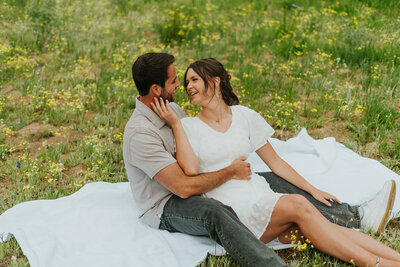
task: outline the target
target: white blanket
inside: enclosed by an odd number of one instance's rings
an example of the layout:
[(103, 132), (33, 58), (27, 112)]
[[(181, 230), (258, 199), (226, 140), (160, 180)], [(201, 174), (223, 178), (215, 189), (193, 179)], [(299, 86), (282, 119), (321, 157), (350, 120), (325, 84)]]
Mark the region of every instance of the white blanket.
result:
[[(18, 242), (32, 267), (43, 266), (184, 266), (194, 266), (202, 261), (208, 253), (220, 255), (225, 252), (222, 247), (205, 237), (198, 237), (152, 229), (138, 221), (139, 210), (134, 204), (128, 183), (110, 183), (99, 182), (88, 184), (72, 195), (54, 200), (40, 200), (21, 203), (3, 213), (0, 217), (0, 242), (7, 242), (12, 234)], [(274, 139), (269, 140), (278, 153), (316, 187), (332, 193), (344, 201), (354, 204), (358, 204), (372, 197), (388, 178), (399, 181), (399, 176), (376, 161), (361, 157), (337, 142), (332, 137), (314, 141), (303, 128), (298, 136), (285, 142)], [(248, 157), (254, 171), (268, 171), (266, 167), (255, 153)], [(394, 214), (400, 210), (399, 194), (397, 194), (394, 209)]]

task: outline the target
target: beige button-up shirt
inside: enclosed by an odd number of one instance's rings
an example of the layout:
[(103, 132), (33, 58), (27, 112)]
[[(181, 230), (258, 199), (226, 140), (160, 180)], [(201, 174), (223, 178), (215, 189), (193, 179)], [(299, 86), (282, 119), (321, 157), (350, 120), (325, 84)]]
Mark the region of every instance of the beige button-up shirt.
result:
[[(154, 177), (160, 170), (176, 162), (175, 155), (175, 143), (172, 129), (149, 108), (136, 98), (136, 107), (125, 127), (123, 141), (123, 154), (126, 172), (136, 204), (141, 208), (143, 212), (140, 217), (143, 222), (155, 228), (159, 227), (161, 214), (166, 203), (172, 195), (170, 191), (157, 182)], [(176, 103), (170, 103), (170, 105), (179, 118), (186, 117), (184, 112)]]

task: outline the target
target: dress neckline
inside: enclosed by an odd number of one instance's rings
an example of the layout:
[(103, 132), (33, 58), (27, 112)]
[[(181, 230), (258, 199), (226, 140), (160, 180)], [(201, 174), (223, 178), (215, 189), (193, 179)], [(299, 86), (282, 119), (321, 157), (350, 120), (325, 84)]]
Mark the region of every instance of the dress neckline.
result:
[(231, 130), (233, 124), (234, 118), (234, 116), (232, 106), (229, 106), (229, 107), (231, 111), (232, 118), (231, 119), (231, 123), (227, 130), (223, 132), (221, 131), (219, 131), (213, 128), (205, 122), (202, 120), (197, 116), (195, 118), (197, 119), (203, 124), (214, 132), (221, 134), (225, 134)]

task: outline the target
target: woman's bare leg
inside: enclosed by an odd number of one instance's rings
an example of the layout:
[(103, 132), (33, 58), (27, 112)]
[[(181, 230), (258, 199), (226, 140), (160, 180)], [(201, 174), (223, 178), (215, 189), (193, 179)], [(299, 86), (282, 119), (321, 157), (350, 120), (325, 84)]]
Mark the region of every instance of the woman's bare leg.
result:
[[(348, 262), (353, 262), (359, 266), (375, 266), (377, 258), (376, 254), (369, 251), (362, 247), (337, 226), (324, 218), (315, 207), (308, 202), (305, 198), (299, 195), (285, 195), (280, 198), (275, 207), (269, 225), (260, 240), (264, 242), (272, 239), (295, 224), (297, 224), (304, 235), (320, 250), (328, 254)], [(395, 266), (400, 266), (400, 262), (392, 262), (382, 256), (381, 266), (388, 264)]]
[(296, 244), (299, 240), (301, 243), (301, 244), (305, 243), (307, 239), (304, 236), (301, 232), (297, 224), (293, 224), (293, 226), (289, 228), (285, 231), (281, 233), (278, 237), (280, 242), (281, 242), (285, 244), (291, 244), (294, 240)]
[(334, 225), (341, 229), (344, 233), (355, 241), (359, 246), (372, 253), (383, 258), (384, 258), (395, 261), (400, 261), (400, 254), (396, 251), (380, 242), (365, 234), (352, 229), (350, 229), (336, 225)]
[[(374, 239), (368, 235), (358, 231), (340, 226), (335, 224), (336, 227), (350, 238), (355, 242), (361, 247), (373, 254), (386, 259), (396, 261), (400, 261), (400, 254), (393, 249)], [(295, 240), (296, 242), (299, 241), (304, 244), (305, 240), (303, 234), (300, 230), (296, 224), (292, 226), (283, 232), (279, 235), (279, 240), (283, 243), (288, 244)]]
[[(382, 258), (382, 262), (388, 262), (389, 266), (394, 264), (393, 262), (398, 263), (400, 260), (400, 254), (396, 251), (367, 235), (352, 229), (345, 228), (338, 225), (334, 225), (336, 226), (347, 235), (361, 247), (373, 254), (378, 256)], [(295, 225), (282, 232), (279, 236), (279, 241), (285, 244), (289, 244), (293, 241), (299, 241), (303, 244), (306, 240), (302, 233), (297, 225)]]

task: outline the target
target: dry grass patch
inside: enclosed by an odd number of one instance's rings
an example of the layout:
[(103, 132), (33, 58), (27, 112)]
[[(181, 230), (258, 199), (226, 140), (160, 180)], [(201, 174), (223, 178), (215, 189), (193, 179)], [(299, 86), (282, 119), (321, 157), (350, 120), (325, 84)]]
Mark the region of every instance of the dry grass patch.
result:
[(34, 122), (20, 129), (16, 132), (17, 136), (24, 138), (27, 138), (36, 136), (40, 137), (46, 134), (50, 134), (48, 135), (51, 136), (51, 130), (55, 130), (56, 128), (53, 126), (47, 124), (37, 123), (39, 122)]
[(378, 159), (380, 158), (379, 154), (379, 150), (378, 143), (376, 141), (372, 141), (374, 142), (367, 143), (364, 149), (363, 150), (363, 155), (370, 158)]
[(30, 153), (30, 157), (33, 158), (37, 156), (42, 151), (46, 150), (47, 146), (50, 147), (60, 143), (69, 143), (76, 139), (81, 140), (85, 135), (85, 133), (79, 131), (66, 128), (67, 129), (60, 129), (51, 125), (34, 122), (17, 131), (15, 135), (11, 137), (11, 143), (19, 145), (19, 148), (15, 151), (17, 156), (23, 153), (24, 145), (28, 148)]
[(10, 96), (12, 100), (15, 100), (19, 98), (20, 97), (19, 90), (11, 85), (7, 84), (6, 83), (3, 87), (3, 94), (7, 96)]
[(319, 139), (327, 137), (333, 137), (335, 138), (337, 142), (343, 143), (345, 139), (350, 137), (350, 133), (349, 132), (343, 124), (342, 122), (338, 121), (334, 122), (330, 122), (319, 128), (317, 128), (307, 129), (310, 136), (311, 136), (316, 139)]
[(5, 200), (7, 197), (7, 192), (10, 190), (9, 181), (8, 177), (4, 174), (0, 174), (0, 194)]
[(80, 178), (84, 176), (84, 171), (85, 173), (86, 168), (85, 164), (79, 164), (77, 165), (67, 169), (64, 173), (66, 176), (71, 178), (74, 177)]
[(285, 141), (291, 138), (297, 136), (295, 135), (299, 134), (292, 131), (283, 129), (275, 129), (275, 136), (277, 139)]
[(396, 217), (398, 218), (393, 218), (393, 219), (389, 221), (386, 227), (386, 228), (400, 230), (400, 217)]
[(9, 257), (5, 257), (5, 258), (0, 259), (0, 267), (9, 267), (11, 264), (11, 259)]
[(86, 112), (84, 115), (85, 121), (89, 121), (88, 122), (93, 120), (93, 117), (98, 113), (92, 112), (88, 111), (90, 112)]

